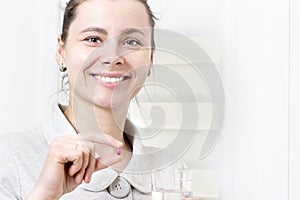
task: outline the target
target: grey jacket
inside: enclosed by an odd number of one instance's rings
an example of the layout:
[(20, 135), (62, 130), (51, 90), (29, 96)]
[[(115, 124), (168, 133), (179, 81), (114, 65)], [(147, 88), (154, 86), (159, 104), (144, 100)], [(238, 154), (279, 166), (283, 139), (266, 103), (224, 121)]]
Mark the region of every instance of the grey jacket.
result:
[[(58, 105), (54, 105), (49, 119), (39, 127), (23, 133), (5, 135), (0, 138), (0, 158), (1, 162), (0, 171), (0, 200), (6, 200), (25, 199), (33, 187), (40, 173), (50, 143), (53, 138), (60, 135), (77, 134), (65, 117)], [(144, 200), (151, 199), (151, 190), (152, 190), (150, 169), (153, 164), (160, 162), (158, 157), (153, 160), (153, 154), (148, 154), (151, 156), (145, 156), (147, 151), (151, 151), (151, 149), (144, 147), (139, 139), (134, 137), (135, 129), (131, 123), (126, 123), (126, 132), (130, 132), (134, 135), (129, 137), (133, 147), (133, 156), (127, 168), (121, 174), (117, 174), (113, 169), (109, 167), (103, 170), (94, 173), (90, 184), (83, 183), (72, 192), (64, 195), (59, 199), (64, 200), (87, 200), (99, 200), (132, 199), (137, 200), (139, 199)]]

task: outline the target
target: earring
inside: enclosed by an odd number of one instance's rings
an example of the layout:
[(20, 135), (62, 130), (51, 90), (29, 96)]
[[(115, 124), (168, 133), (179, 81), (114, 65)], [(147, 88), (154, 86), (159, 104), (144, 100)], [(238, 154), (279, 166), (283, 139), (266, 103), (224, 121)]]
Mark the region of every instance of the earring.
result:
[(147, 76), (149, 77), (151, 74), (151, 70), (149, 69)]
[(67, 69), (67, 68), (64, 63), (61, 63), (59, 67), (60, 77), (64, 78), (67, 77), (68, 74)]
[(64, 63), (62, 63), (59, 65), (59, 69), (60, 83), (60, 91), (68, 91), (68, 86), (69, 82), (68, 77), (68, 69)]
[(65, 63), (61, 63), (59, 67), (59, 71), (63, 73), (64, 72), (66, 72), (67, 68), (64, 64)]
[(58, 67), (59, 69), (59, 85), (58, 100), (61, 105), (68, 105), (69, 101), (69, 86), (68, 73), (68, 69), (64, 62), (61, 62)]

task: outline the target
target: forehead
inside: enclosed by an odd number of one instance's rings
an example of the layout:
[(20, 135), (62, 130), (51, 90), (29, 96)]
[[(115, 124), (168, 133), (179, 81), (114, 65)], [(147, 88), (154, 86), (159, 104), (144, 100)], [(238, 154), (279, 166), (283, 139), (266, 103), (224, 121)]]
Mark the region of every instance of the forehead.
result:
[(126, 28), (145, 28), (150, 27), (149, 17), (147, 13), (146, 9), (142, 3), (136, 0), (89, 0), (81, 4), (77, 9), (77, 14), (70, 28), (77, 29), (83, 29), (89, 26), (97, 26), (105, 29), (109, 32), (116, 33), (121, 31)]

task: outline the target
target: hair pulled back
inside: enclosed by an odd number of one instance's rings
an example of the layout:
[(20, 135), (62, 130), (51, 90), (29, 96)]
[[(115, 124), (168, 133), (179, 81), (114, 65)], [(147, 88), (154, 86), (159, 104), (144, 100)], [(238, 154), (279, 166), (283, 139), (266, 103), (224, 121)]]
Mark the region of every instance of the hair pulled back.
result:
[[(77, 10), (80, 5), (89, 0), (70, 0), (67, 4), (64, 13), (62, 29), (61, 38), (62, 42), (66, 42), (71, 23), (73, 22), (76, 17), (77, 13)], [(154, 15), (147, 1), (148, 0), (135, 0), (133, 1), (137, 1), (143, 4), (149, 17), (150, 26), (152, 27), (152, 36), (151, 43), (153, 49), (155, 46), (154, 41), (154, 37), (153, 28), (155, 25), (155, 20), (157, 19)]]

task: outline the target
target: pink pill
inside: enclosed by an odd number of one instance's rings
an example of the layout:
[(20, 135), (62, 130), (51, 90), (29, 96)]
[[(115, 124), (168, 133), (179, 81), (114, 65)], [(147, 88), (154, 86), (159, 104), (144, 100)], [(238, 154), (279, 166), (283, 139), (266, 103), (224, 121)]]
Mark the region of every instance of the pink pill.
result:
[(117, 148), (117, 155), (121, 155), (122, 151), (122, 149), (121, 148)]

